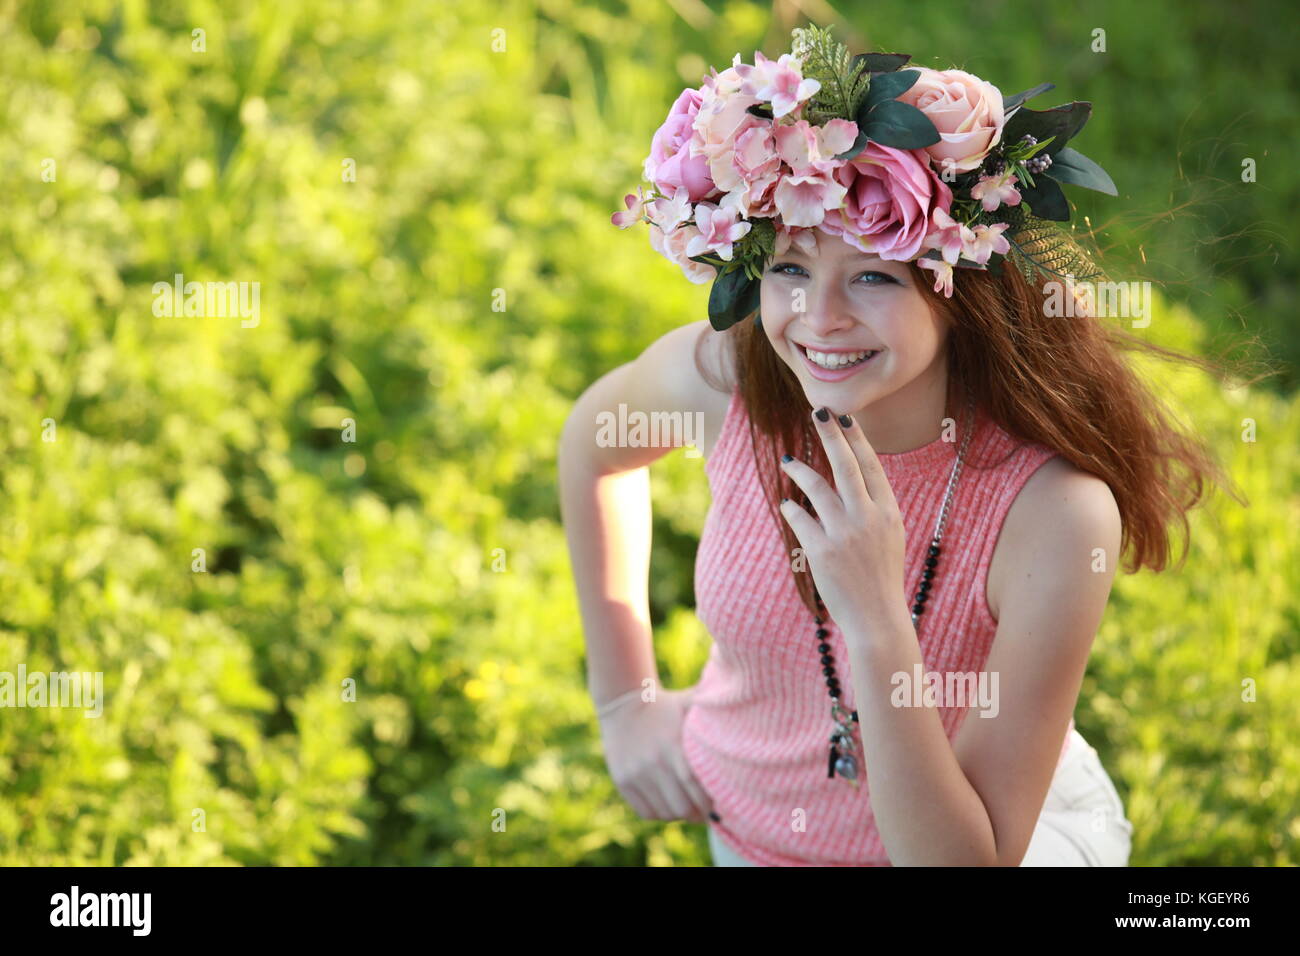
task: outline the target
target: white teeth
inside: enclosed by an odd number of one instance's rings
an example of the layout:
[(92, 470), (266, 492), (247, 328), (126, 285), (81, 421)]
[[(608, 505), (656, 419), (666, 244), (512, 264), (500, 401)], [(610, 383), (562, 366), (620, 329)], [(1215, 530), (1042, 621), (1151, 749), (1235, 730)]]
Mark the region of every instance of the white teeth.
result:
[(827, 369), (835, 369), (857, 363), (869, 356), (875, 354), (875, 350), (869, 350), (850, 353), (821, 353), (805, 348), (806, 355), (816, 364)]

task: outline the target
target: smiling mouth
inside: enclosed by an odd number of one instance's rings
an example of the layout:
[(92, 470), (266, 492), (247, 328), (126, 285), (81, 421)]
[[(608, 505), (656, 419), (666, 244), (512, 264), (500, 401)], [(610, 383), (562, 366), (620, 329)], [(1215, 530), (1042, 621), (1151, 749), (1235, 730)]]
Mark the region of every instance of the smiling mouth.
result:
[[(809, 350), (806, 346), (796, 343), (798, 348), (803, 354), (806, 360), (818, 368), (828, 371), (834, 371), (850, 368), (864, 364), (882, 350), (859, 350), (855, 352), (835, 353), (826, 353)], [(847, 360), (845, 356), (852, 356)]]

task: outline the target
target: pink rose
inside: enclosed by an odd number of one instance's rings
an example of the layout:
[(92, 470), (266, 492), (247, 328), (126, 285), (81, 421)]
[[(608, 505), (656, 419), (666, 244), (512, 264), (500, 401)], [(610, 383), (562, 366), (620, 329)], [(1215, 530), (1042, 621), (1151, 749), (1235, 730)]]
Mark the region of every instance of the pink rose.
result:
[(827, 213), (820, 227), (827, 233), (840, 236), (855, 247), (886, 260), (909, 261), (917, 256), (931, 228), (932, 216), (936, 209), (950, 213), (953, 193), (933, 171), (923, 150), (901, 150), (869, 141), (863, 151), (835, 171), (835, 178), (848, 189), (843, 206)]
[(1003, 96), (996, 87), (967, 72), (955, 69), (943, 71), (910, 67), (922, 74), (913, 86), (897, 98), (901, 101), (920, 109), (932, 122), (940, 134), (940, 141), (924, 149), (936, 167), (942, 171), (949, 160), (955, 172), (964, 172), (977, 168), (991, 148), (999, 142), (1004, 123)]
[(650, 155), (645, 159), (643, 171), (646, 179), (654, 182), (660, 193), (671, 197), (679, 186), (686, 188), (692, 202), (705, 198), (715, 192), (716, 187), (709, 173), (707, 160), (701, 156), (692, 155), (691, 144), (694, 123), (703, 97), (699, 91), (688, 88), (681, 93), (673, 105), (666, 120), (653, 136)]

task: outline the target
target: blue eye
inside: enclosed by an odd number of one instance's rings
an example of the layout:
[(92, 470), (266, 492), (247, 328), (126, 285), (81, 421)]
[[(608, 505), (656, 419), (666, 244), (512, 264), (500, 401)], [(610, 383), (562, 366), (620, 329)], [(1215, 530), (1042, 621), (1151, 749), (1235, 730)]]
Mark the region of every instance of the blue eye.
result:
[[(876, 285), (880, 284), (897, 283), (897, 279), (890, 274), (878, 271), (870, 270), (863, 273), (858, 277), (874, 277), (877, 281), (872, 281), (865, 283)], [(792, 263), (781, 263), (772, 267), (769, 271), (776, 274), (785, 275), (794, 275), (794, 273), (783, 272), (784, 269), (795, 269), (803, 273), (802, 267)]]

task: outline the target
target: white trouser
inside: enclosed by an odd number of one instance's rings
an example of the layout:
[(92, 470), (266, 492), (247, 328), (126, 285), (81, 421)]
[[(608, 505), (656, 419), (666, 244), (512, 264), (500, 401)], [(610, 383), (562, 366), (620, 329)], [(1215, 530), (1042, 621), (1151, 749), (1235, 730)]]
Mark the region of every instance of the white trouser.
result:
[[(1120, 796), (1102, 765), (1096, 750), (1073, 728), (1069, 747), (1054, 776), (1021, 866), (1127, 866), (1131, 845), (1132, 825), (1125, 815)], [(714, 866), (752, 866), (757, 865), (741, 857), (725, 844), (711, 825), (707, 828)]]

